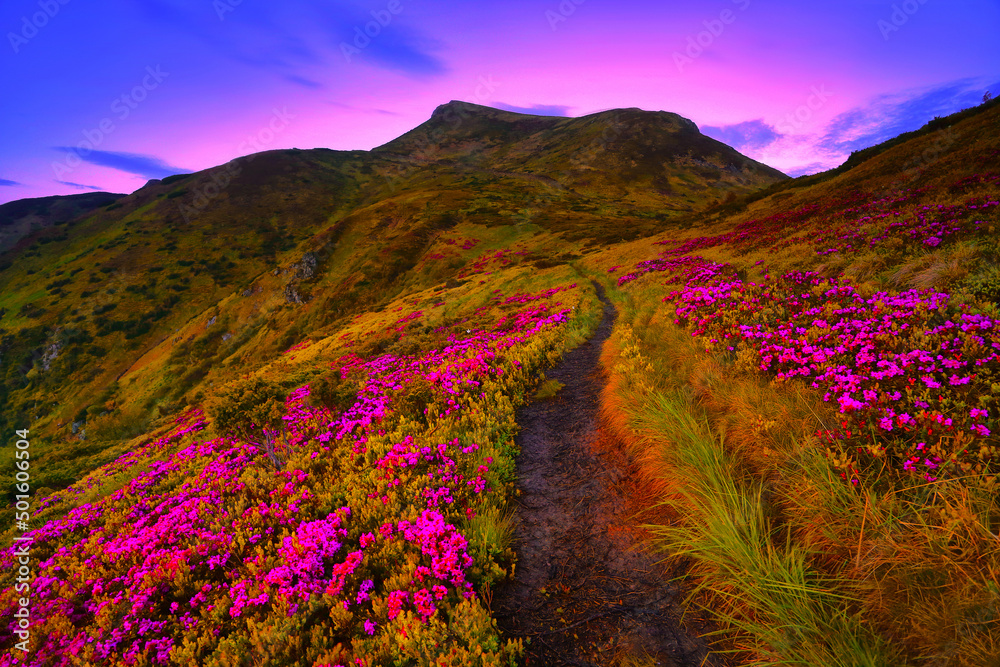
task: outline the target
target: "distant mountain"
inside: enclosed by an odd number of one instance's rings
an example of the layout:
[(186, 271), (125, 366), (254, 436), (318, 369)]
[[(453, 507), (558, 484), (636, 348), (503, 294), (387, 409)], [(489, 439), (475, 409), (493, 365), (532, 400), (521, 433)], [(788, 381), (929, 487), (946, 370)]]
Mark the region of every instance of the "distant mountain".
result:
[(12, 247), (22, 238), (31, 232), (74, 219), (98, 208), (109, 205), (126, 195), (104, 192), (95, 192), (74, 195), (41, 197), (17, 200), (0, 205), (0, 253)]
[(782, 173), (747, 157), (728, 146), (700, 133), (695, 123), (676, 114), (662, 111), (651, 112), (634, 108), (609, 110), (577, 118), (525, 115), (453, 100), (437, 108), (428, 121), (394, 140), (374, 149), (372, 153), (385, 159), (489, 171), (493, 173), (531, 175), (584, 195), (608, 195), (610, 189), (629, 194), (647, 191), (672, 198), (671, 208), (696, 209), (706, 188), (727, 191), (757, 187), (788, 178)]
[[(30, 419), (49, 435), (80, 419), (79, 411), (121, 381), (135, 382), (127, 392), (138, 420), (169, 411), (226, 372), (218, 365), (181, 356), (174, 336), (214, 307), (236, 332), (263, 326), (275, 333), (255, 342), (235, 335), (224, 349), (263, 359), (286, 348), (310, 331), (380, 307), (403, 292), (441, 285), (471, 272), (483, 247), (502, 247), (501, 239), (518, 237), (525, 245), (514, 258), (543, 267), (570, 260), (583, 250), (651, 236), (723, 201), (789, 180), (783, 175), (700, 133), (694, 123), (672, 113), (619, 109), (577, 118), (546, 117), (515, 113), (457, 101), (438, 106), (426, 123), (372, 151), (274, 150), (243, 157), (210, 169), (153, 180), (127, 196), (101, 193), (17, 201), (1, 206), (0, 287), (0, 360), (19, 364), (0, 385), (0, 428)], [(46, 390), (58, 400), (75, 397), (60, 404), (36, 400)], [(162, 388), (152, 377), (171, 378)]]

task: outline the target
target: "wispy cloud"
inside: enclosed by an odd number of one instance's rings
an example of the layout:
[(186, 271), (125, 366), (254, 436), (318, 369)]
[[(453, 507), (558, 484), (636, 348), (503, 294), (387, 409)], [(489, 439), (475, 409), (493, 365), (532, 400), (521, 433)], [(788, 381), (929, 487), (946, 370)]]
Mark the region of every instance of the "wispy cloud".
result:
[(701, 127), (703, 133), (730, 145), (752, 158), (770, 165), (793, 177), (815, 173), (839, 166), (855, 151), (873, 146), (906, 132), (917, 130), (935, 117), (948, 115), (979, 104), (986, 89), (1000, 91), (1000, 82), (988, 85), (986, 79), (964, 79), (937, 86), (877, 96), (839, 114), (816, 132), (784, 134), (761, 119), (729, 125)]
[(383, 6), (373, 12), (370, 5), (352, 2), (312, 3), (301, 0), (288, 0), (284, 3), (230, 3), (222, 13), (206, 12), (204, 6), (187, 6), (177, 0), (147, 0), (142, 3), (144, 13), (151, 19), (196, 37), (221, 54), (245, 65), (272, 73), (294, 84), (308, 88), (317, 88), (322, 86), (331, 64), (345, 64), (345, 48), (350, 54), (349, 63), (361, 62), (421, 79), (445, 74), (449, 68), (434, 53), (441, 45), (414, 26), (405, 11), (392, 13)]
[(944, 116), (975, 105), (981, 101), (984, 89), (980, 80), (965, 79), (934, 88), (880, 96), (866, 105), (849, 110), (835, 117), (828, 126), (818, 144), (819, 149), (831, 155), (841, 155), (875, 145), (906, 132), (917, 129), (936, 116)]
[(331, 13), (329, 25), (336, 49), (350, 62), (368, 62), (381, 68), (399, 72), (415, 78), (428, 78), (442, 75), (448, 72), (447, 64), (433, 53), (437, 46), (432, 39), (402, 23), (405, 19), (396, 17), (389, 23), (370, 34), (365, 32), (365, 27), (373, 22), (371, 14), (364, 13), (355, 8), (340, 8)]
[(800, 166), (790, 169), (785, 170), (786, 175), (795, 178), (801, 176), (814, 174), (829, 169), (830, 167), (827, 163), (819, 162), (816, 162)]
[(80, 151), (75, 148), (62, 146), (53, 148), (61, 152), (77, 155), (81, 160), (96, 165), (110, 168), (151, 179), (158, 179), (180, 173), (186, 173), (191, 170), (171, 166), (155, 156), (131, 153), (95, 150), (89, 151)]
[(104, 189), (98, 186), (82, 184), (67, 181), (57, 180), (55, 182), (59, 184), (80, 189), (84, 189), (96, 191), (101, 191)]
[(23, 185), (20, 183), (12, 180), (4, 179), (0, 179), (0, 186), (14, 186)]
[(170, 28), (199, 40), (218, 54), (253, 68), (270, 72), (298, 85), (311, 88), (321, 85), (301, 72), (308, 68), (321, 68), (325, 64), (323, 56), (300, 35), (302, 23), (316, 23), (315, 19), (301, 2), (290, 2), (285, 4), (215, 3), (216, 11), (205, 11), (206, 6), (198, 6), (173, 0), (145, 0), (140, 6), (147, 19), (158, 25)]
[(517, 106), (498, 102), (491, 105), (499, 109), (518, 113), (547, 116), (560, 116), (564, 117), (569, 115), (568, 112), (571, 107), (564, 105), (550, 105), (536, 104), (529, 107)]
[(323, 87), (323, 84), (308, 78), (293, 74), (285, 75), (285, 79), (290, 82), (309, 89), (318, 89)]
[(761, 119), (722, 126), (705, 126), (701, 128), (703, 134), (729, 145), (740, 151), (749, 150), (760, 150), (770, 145), (783, 136), (775, 130), (774, 126), (768, 124)]

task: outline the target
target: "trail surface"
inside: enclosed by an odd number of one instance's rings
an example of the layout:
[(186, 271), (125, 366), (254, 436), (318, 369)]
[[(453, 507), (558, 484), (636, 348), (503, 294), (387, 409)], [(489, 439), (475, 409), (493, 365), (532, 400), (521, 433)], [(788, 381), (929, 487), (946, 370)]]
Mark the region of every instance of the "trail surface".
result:
[(688, 635), (678, 622), (677, 592), (656, 557), (644, 552), (632, 517), (636, 510), (626, 494), (632, 476), (624, 457), (600, 452), (596, 444), (604, 436), (598, 424), (599, 392), (602, 384), (598, 369), (601, 347), (610, 334), (617, 313), (595, 282), (603, 307), (603, 318), (592, 339), (571, 352), (545, 376), (565, 384), (555, 398), (533, 402), (519, 412), (517, 419), (522, 428), (516, 440), (522, 450), (517, 464), (521, 489), (516, 516), (515, 547), (518, 559), (514, 581), (495, 591), (492, 608), (505, 635), (525, 639), (527, 667), (615, 665), (626, 656), (648, 656), (653, 661), (641, 663), (680, 667), (712, 665), (703, 642)]

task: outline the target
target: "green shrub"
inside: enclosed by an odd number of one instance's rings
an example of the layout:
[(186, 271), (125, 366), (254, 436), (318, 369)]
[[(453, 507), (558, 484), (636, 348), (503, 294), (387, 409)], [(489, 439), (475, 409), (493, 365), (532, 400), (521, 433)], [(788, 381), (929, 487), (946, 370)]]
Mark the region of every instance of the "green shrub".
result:
[(1000, 302), (1000, 269), (994, 266), (992, 266), (983, 271), (971, 276), (964, 281), (962, 286), (967, 291), (982, 299), (994, 302), (995, 303)]
[(285, 412), (285, 393), (279, 385), (258, 377), (240, 379), (228, 384), (220, 395), (210, 400), (206, 406), (206, 411), (218, 432), (250, 441), (262, 441), (266, 454), (276, 468), (280, 468), (283, 464), (276, 450), (277, 436), (283, 433), (284, 427), (282, 419)]
[(330, 374), (319, 377), (310, 384), (310, 393), (309, 400), (312, 405), (318, 407), (325, 407), (336, 413), (342, 412), (351, 406), (357, 400), (357, 391), (354, 385), (342, 379), (338, 370)]

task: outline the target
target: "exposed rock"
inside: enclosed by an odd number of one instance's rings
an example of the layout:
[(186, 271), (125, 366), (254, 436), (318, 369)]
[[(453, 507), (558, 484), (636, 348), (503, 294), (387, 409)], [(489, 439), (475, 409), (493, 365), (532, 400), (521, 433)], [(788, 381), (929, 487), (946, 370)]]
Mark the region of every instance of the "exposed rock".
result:
[(295, 283), (288, 283), (284, 289), (284, 296), (287, 302), (291, 303), (300, 304), (304, 303), (304, 302), (298, 292)]
[(63, 346), (63, 342), (57, 338), (45, 348), (42, 358), (42, 369), (49, 372), (51, 364), (58, 356)]
[(295, 271), (295, 277), (300, 280), (309, 280), (315, 276), (318, 263), (317, 256), (312, 252), (308, 252), (303, 255), (300, 261), (290, 267)]

